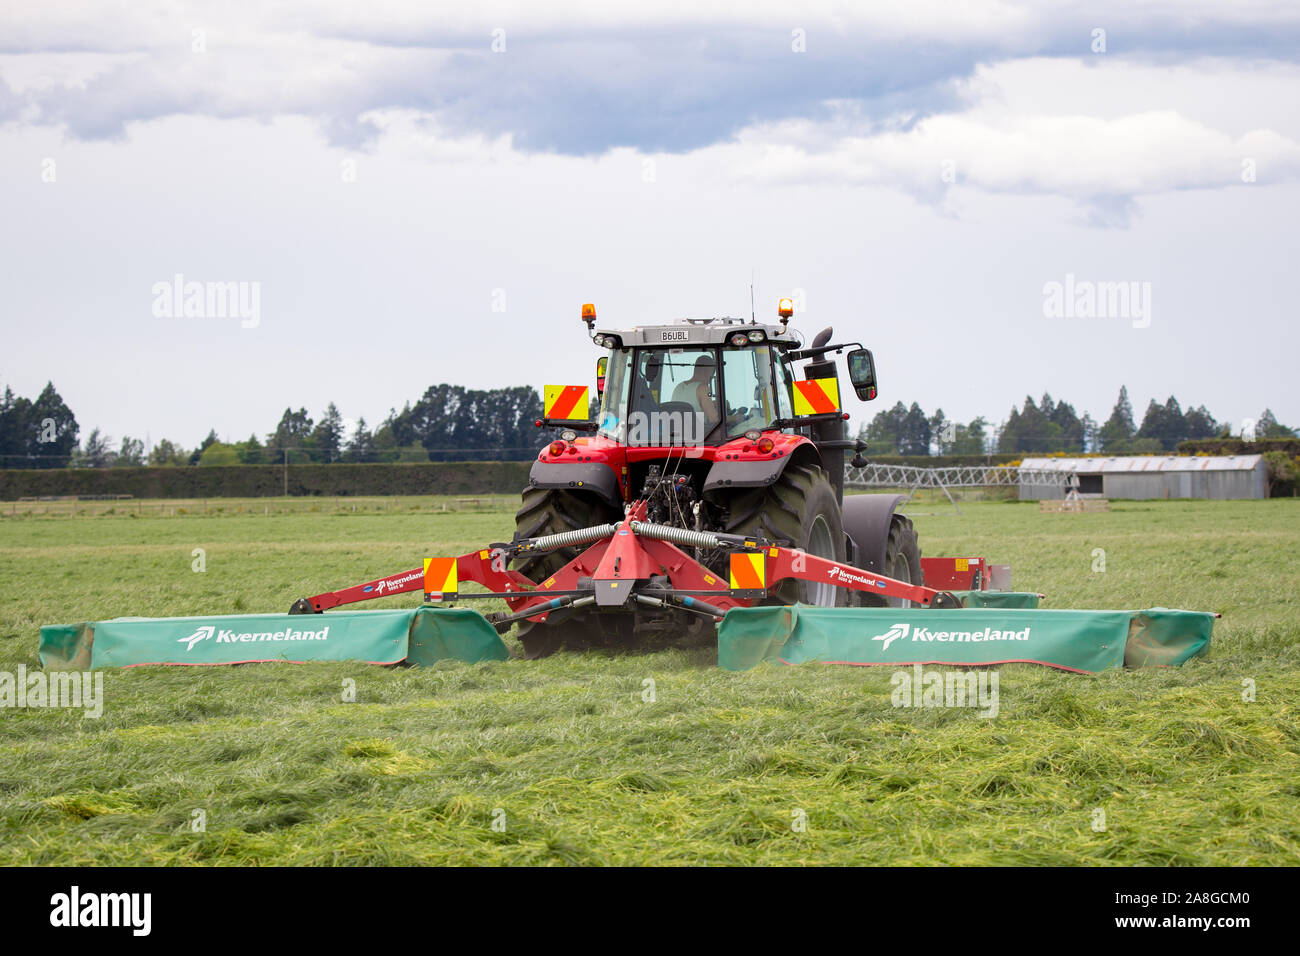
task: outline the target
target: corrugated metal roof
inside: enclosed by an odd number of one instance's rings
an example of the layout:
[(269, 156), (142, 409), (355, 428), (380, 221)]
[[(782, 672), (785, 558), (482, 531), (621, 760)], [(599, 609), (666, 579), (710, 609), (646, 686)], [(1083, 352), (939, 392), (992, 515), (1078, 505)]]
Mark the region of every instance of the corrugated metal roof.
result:
[(1263, 456), (1257, 455), (1242, 455), (1238, 456), (1144, 456), (1096, 458), (1024, 458), (1019, 466), (1023, 469), (1088, 473), (1120, 473), (1208, 471), (1252, 471), (1258, 466)]

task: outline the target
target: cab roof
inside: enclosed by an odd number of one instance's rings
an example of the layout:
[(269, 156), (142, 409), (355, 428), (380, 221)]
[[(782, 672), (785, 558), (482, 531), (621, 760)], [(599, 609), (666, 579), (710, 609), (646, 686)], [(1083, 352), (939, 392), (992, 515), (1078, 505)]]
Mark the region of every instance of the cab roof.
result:
[(802, 340), (796, 331), (780, 325), (770, 325), (734, 317), (714, 317), (710, 318), (684, 318), (669, 323), (635, 326), (622, 328), (605, 326), (597, 328), (594, 335), (597, 340), (604, 335), (617, 335), (625, 347), (676, 347), (726, 344), (729, 337), (739, 332), (761, 330), (766, 341), (776, 346), (797, 347)]

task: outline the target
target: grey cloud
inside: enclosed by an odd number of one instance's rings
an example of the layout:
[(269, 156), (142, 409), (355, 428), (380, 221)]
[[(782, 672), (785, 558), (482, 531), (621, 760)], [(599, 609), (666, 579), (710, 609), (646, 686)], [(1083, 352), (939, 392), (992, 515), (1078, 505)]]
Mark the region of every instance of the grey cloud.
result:
[[(505, 54), (416, 48), (382, 49), (370, 69), (335, 69), (313, 88), (293, 84), (290, 64), (262, 63), (261, 89), (252, 87), (237, 69), (203, 70), (200, 65), (231, 55), (215, 50), (199, 58), (185, 54), (157, 55), (117, 66), (79, 87), (49, 87), (30, 95), (43, 122), (63, 125), (75, 138), (120, 138), (130, 123), (181, 113), (231, 117), (292, 113), (320, 117), (331, 142), (354, 145), (374, 134), (358, 117), (373, 109), (410, 108), (431, 112), (448, 131), (512, 136), (516, 149), (590, 156), (621, 146), (650, 151), (683, 152), (725, 140), (752, 123), (795, 117), (827, 118), (827, 100), (852, 100), (867, 119), (907, 121), (959, 103), (950, 79), (968, 73), (978, 60), (971, 50), (945, 49), (918, 56), (844, 42), (817, 55), (790, 53), (787, 37), (747, 33), (723, 39), (691, 36), (568, 38), (531, 46), (516, 39)], [(256, 69), (256, 57), (239, 57)]]
[[(44, 122), (62, 124), (76, 138), (120, 138), (129, 123), (179, 113), (262, 117), (290, 112), (320, 118), (330, 142), (358, 146), (375, 133), (357, 117), (372, 109), (411, 108), (433, 113), (450, 133), (511, 134), (517, 149), (589, 156), (618, 147), (678, 153), (729, 140), (744, 126), (789, 118), (826, 119), (828, 101), (852, 101), (870, 123), (907, 123), (960, 105), (957, 84), (982, 63), (1015, 56), (1088, 56), (1092, 18), (1077, 13), (1047, 27), (1031, 24), (1000, 33), (986, 29), (959, 41), (915, 31), (913, 36), (879, 36), (864, 28), (838, 30), (809, 23), (806, 53), (792, 53), (790, 29), (729, 24), (545, 32), (507, 31), (507, 52), (491, 53), (489, 31), (357, 27), (267, 35), (258, 51), (212, 47), (205, 64), (176, 46), (95, 77), (86, 88), (50, 88), (32, 95)], [(1121, 11), (1112, 16), (1098, 12), (1096, 21), (1107, 25), (1107, 54), (1175, 58), (1206, 53), (1294, 59), (1300, 47), (1300, 28), (1295, 23), (1249, 24), (1171, 18), (1161, 26)], [(358, 66), (341, 67), (336, 51), (343, 45), (364, 51)]]

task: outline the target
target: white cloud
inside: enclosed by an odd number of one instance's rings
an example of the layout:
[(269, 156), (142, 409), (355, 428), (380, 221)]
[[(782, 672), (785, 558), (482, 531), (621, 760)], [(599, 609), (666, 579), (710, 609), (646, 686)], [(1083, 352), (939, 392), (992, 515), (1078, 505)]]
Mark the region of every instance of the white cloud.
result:
[[(952, 203), (969, 188), (998, 193), (1062, 196), (1083, 204), (1092, 223), (1119, 226), (1126, 222), (1135, 198), (1180, 190), (1260, 186), (1300, 179), (1300, 141), (1269, 128), (1253, 128), (1234, 135), (1166, 107), (1120, 113), (1114, 72), (1123, 74), (1130, 109), (1148, 87), (1140, 81), (1164, 75), (1158, 68), (1120, 65), (1087, 69), (1039, 60), (1029, 64), (1011, 63), (984, 70), (963, 90), (970, 104), (964, 111), (927, 117), (904, 129), (886, 129), (854, 114), (850, 103), (839, 118), (827, 123), (796, 121), (758, 125), (744, 131), (733, 145), (718, 148), (729, 155), (739, 177), (753, 183), (871, 185), (901, 189), (926, 202)], [(1277, 69), (1256, 77), (1249, 71), (1224, 78), (1255, 118), (1273, 117), (1294, 128), (1290, 100), (1279, 101), (1271, 95), (1278, 81)], [(1078, 109), (1089, 86), (1102, 102), (1102, 114), (1031, 112), (1059, 104)], [(1059, 82), (1045, 93), (1044, 72)], [(1287, 79), (1300, 81), (1295, 68), (1286, 68)]]
[(1286, 181), (1300, 176), (1300, 145), (1269, 130), (1256, 130), (1235, 139), (1171, 112), (1153, 112), (1112, 119), (1078, 116), (1030, 116), (995, 122), (968, 115), (930, 117), (907, 131), (891, 131), (872, 136), (844, 138), (832, 147), (811, 152), (797, 145), (806, 138), (804, 123), (749, 129), (741, 136), (740, 147), (764, 153), (747, 169), (751, 179), (788, 184), (815, 181), (894, 186), (925, 195), (944, 191), (943, 165), (951, 159), (957, 182), (995, 191), (1061, 195), (1079, 198), (1114, 195), (1141, 195), (1188, 188), (1215, 188), (1241, 183), (1242, 158), (1252, 156), (1274, 181)]

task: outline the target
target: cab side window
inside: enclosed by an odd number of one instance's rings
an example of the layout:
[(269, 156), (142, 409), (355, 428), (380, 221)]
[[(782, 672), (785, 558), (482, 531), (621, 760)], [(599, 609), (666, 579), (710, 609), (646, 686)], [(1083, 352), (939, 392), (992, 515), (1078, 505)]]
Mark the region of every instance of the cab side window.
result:
[(785, 369), (774, 361), (772, 349), (766, 347), (724, 350), (724, 390), (727, 402), (727, 431), (729, 436), (736, 436), (749, 429), (767, 427), (779, 418), (788, 417), (789, 387), (781, 377)]
[(780, 418), (786, 419), (793, 418), (792, 393), (793, 387), (792, 376), (788, 365), (780, 360), (779, 354), (772, 354), (772, 362), (776, 372), (777, 388), (777, 404)]

